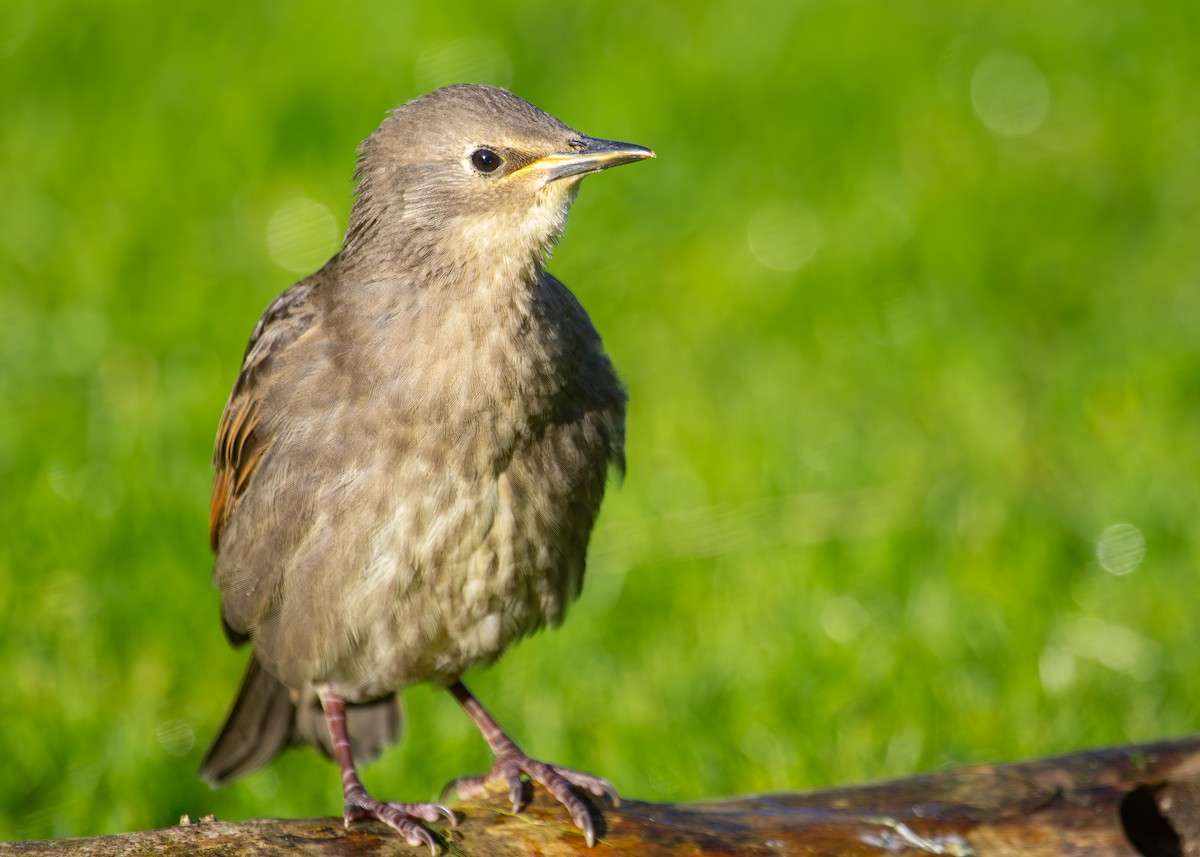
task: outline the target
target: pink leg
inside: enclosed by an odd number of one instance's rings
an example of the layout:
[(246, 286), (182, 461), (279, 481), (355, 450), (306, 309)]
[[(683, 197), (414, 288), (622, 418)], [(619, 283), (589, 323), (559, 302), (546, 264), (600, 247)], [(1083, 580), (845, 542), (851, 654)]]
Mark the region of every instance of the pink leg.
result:
[(614, 805), (619, 805), (619, 798), (613, 786), (604, 779), (588, 774), (544, 763), (528, 757), (502, 729), (470, 691), (459, 680), (448, 688), (478, 727), (495, 755), (495, 761), (491, 771), (484, 775), (459, 778), (446, 788), (453, 787), (462, 798), (470, 799), (486, 791), (488, 784), (499, 780), (507, 785), (514, 811), (518, 811), (523, 803), (522, 773), (542, 785), (567, 808), (577, 827), (584, 833), (588, 846), (595, 844), (595, 830), (589, 807), (576, 793), (573, 786), (599, 796), (607, 796)]
[(316, 688), (330, 731), (335, 758), (341, 773), (345, 802), (344, 819), (347, 828), (355, 819), (374, 818), (388, 825), (404, 836), (408, 843), (414, 846), (427, 845), (435, 855), (438, 847), (434, 835), (419, 821), (436, 822), (443, 818), (453, 825), (457, 821), (452, 811), (441, 804), (380, 802), (370, 797), (357, 775), (346, 726), (345, 704), (341, 696), (327, 684)]

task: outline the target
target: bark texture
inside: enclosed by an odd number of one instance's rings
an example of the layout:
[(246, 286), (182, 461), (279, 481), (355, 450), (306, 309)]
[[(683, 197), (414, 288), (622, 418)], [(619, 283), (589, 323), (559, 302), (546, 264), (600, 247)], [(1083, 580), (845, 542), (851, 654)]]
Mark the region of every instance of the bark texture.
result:
[[(682, 804), (625, 803), (618, 809), (603, 807), (597, 846), (590, 850), (562, 807), (537, 789), (532, 804), (516, 816), (505, 805), (504, 797), (453, 806), (461, 817), (457, 828), (436, 827), (445, 855), (588, 855), (664, 855), (947, 855), (989, 857), (996, 855), (1054, 855), (1200, 857), (1200, 737), (1075, 753), (1061, 757), (1013, 764), (977, 766), (860, 786)], [(206, 820), (159, 830), (93, 838), (0, 844), (0, 855), (84, 854), (105, 857), (116, 855), (261, 855), (285, 852), (303, 855), (423, 855), (378, 822), (363, 822), (346, 831), (338, 818), (225, 821)]]

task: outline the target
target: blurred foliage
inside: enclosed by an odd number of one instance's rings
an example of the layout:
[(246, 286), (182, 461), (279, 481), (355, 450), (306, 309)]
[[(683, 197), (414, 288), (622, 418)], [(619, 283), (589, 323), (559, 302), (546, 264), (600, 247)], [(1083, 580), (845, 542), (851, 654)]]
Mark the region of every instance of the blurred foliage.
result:
[[(233, 696), (246, 656), (225, 646), (205, 543), (211, 439), (247, 337), (266, 302), (333, 250), (350, 205), (355, 147), (391, 106), (445, 82), (503, 83), (586, 132), (655, 146), (660, 159), (588, 180), (552, 267), (588, 306), (631, 390), (628, 479), (606, 500), (584, 596), (562, 629), (526, 642), (469, 682), (531, 753), (606, 775), (629, 797), (672, 800), (817, 786), (1195, 731), (1200, 692), (1195, 676), (1200, 448), (1200, 112), (1200, 6), (1192, 2), (1050, 0), (1036, 9), (1001, 3), (761, 2), (622, 4), (524, 2), (488, 7), (381, 2), (117, 3), (7, 0), (0, 14), (0, 481), (1, 838), (95, 834), (171, 824), (184, 812), (230, 818), (340, 812), (336, 770), (309, 750), (292, 752), (250, 779), (214, 794), (194, 773)], [(446, 693), (410, 690), (406, 739), (365, 774), (380, 797), (418, 800), (489, 762), (483, 743)]]

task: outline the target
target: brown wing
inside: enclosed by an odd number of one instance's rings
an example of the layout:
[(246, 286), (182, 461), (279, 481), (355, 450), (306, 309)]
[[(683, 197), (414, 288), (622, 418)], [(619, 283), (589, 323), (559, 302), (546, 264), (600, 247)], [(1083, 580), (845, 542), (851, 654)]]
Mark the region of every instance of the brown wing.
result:
[(214, 553), (218, 551), (222, 533), (237, 508), (238, 502), (247, 489), (256, 466), (269, 448), (271, 439), (262, 426), (262, 385), (273, 359), (312, 326), (316, 312), (313, 298), (316, 285), (313, 280), (304, 280), (284, 292), (269, 306), (257, 325), (248, 345), (241, 370), (226, 406), (218, 429), (213, 459), (215, 471), (210, 510), (210, 544)]

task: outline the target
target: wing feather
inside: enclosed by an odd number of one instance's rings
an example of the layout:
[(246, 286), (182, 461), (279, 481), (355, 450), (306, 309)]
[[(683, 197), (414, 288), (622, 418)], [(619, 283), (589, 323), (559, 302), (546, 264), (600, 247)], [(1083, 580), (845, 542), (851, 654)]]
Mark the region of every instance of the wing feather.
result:
[(309, 279), (296, 284), (278, 297), (267, 309), (257, 325), (248, 345), (243, 364), (220, 421), (214, 451), (214, 477), (210, 509), (210, 545), (214, 553), (219, 551), (221, 537), (250, 483), (256, 467), (270, 448), (271, 439), (262, 422), (263, 388), (270, 374), (270, 366), (278, 356), (312, 327), (316, 320), (315, 281)]

